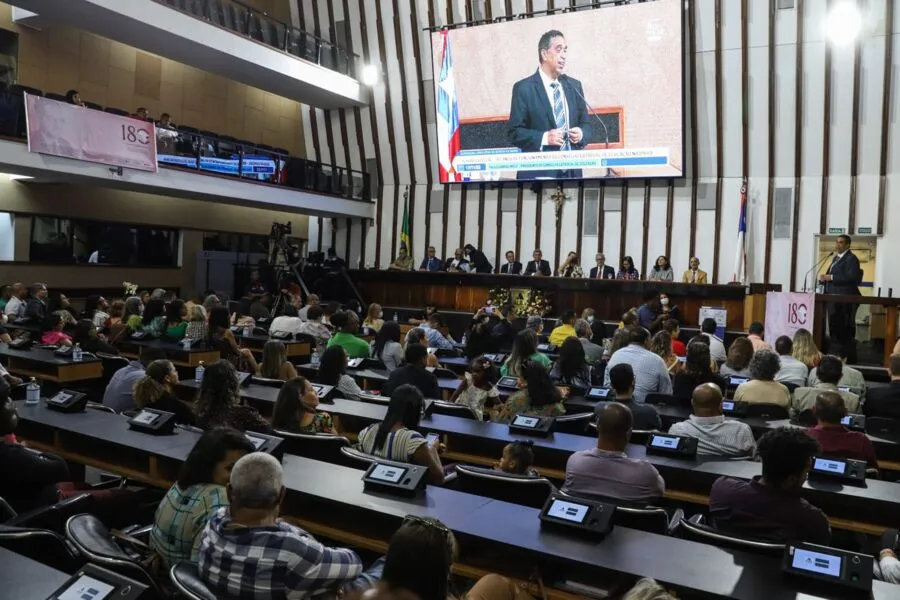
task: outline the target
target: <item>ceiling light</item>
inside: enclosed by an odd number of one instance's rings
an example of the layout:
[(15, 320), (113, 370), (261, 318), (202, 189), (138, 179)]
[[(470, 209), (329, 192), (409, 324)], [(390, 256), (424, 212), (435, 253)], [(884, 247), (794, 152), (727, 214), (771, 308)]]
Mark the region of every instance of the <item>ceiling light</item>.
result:
[(842, 46), (847, 45), (855, 41), (860, 32), (862, 25), (862, 17), (855, 3), (844, 1), (837, 5), (831, 10), (826, 19), (826, 33), (827, 37), (832, 43)]

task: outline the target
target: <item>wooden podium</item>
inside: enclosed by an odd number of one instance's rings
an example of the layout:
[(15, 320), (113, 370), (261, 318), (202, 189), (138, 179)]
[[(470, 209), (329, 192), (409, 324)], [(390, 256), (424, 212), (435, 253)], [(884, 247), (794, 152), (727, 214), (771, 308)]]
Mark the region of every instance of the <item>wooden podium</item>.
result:
[(815, 299), (814, 326), (813, 334), (817, 345), (822, 349), (824, 341), (827, 318), (827, 305), (831, 303), (866, 305), (881, 307), (884, 313), (876, 313), (879, 319), (883, 318), (883, 335), (884, 339), (883, 364), (887, 368), (892, 350), (897, 339), (898, 315), (898, 307), (900, 307), (900, 298), (826, 294), (816, 294)]

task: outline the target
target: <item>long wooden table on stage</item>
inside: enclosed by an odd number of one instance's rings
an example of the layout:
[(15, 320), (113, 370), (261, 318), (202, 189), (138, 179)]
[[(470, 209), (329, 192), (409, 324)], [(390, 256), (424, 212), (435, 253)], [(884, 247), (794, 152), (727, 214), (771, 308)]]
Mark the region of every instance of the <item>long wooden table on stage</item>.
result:
[(827, 322), (827, 309), (829, 303), (883, 306), (884, 310), (884, 336), (883, 365), (888, 368), (891, 353), (898, 336), (898, 307), (900, 307), (900, 298), (886, 297), (821, 294), (816, 294), (815, 299), (814, 324), (812, 333), (818, 346), (822, 349), (825, 335), (825, 326)]
[[(492, 288), (525, 289), (537, 288), (549, 294), (553, 315), (568, 307), (580, 311), (588, 307), (593, 308), (600, 319), (617, 319), (627, 310), (642, 303), (644, 294), (649, 290), (665, 292), (679, 310), (685, 324), (696, 324), (700, 306), (724, 307), (727, 311), (727, 329), (744, 329), (746, 288), (739, 285), (703, 285), (668, 282), (576, 279), (553, 277), (534, 277), (468, 273), (422, 272), (407, 272), (376, 270), (350, 270), (349, 275), (366, 302), (376, 302), (390, 306), (423, 306), (431, 303), (444, 310), (475, 311), (484, 305)], [(781, 288), (776, 286), (751, 285), (751, 293), (755, 294)]]

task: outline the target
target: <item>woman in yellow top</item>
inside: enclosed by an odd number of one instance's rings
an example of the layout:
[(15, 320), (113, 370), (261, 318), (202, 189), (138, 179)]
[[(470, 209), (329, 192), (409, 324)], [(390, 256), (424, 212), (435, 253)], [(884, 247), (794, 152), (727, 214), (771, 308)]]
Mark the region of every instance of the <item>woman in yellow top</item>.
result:
[(377, 303), (371, 303), (368, 308), (366, 317), (362, 323), (362, 327), (370, 329), (378, 332), (384, 324), (382, 306)]
[(531, 416), (563, 416), (566, 412), (561, 393), (553, 384), (546, 369), (539, 363), (529, 360), (522, 365), (519, 380), (519, 390), (515, 393), (491, 415), (491, 421), (499, 423), (509, 423), (518, 414), (523, 414)]

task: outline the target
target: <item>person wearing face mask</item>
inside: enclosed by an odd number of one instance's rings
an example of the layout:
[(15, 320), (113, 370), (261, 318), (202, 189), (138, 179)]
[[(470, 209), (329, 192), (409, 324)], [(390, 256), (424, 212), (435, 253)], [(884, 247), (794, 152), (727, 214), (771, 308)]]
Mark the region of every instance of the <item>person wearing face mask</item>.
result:
[(665, 293), (661, 293), (659, 297), (660, 314), (666, 318), (664, 319), (673, 319), (680, 323), (680, 312), (678, 308)]
[(585, 308), (582, 313), (581, 318), (585, 320), (589, 324), (592, 334), (592, 341), (598, 345), (602, 344), (606, 337), (605, 325), (603, 321), (597, 318), (593, 308)]

